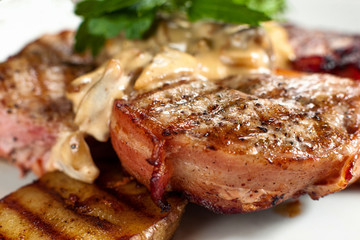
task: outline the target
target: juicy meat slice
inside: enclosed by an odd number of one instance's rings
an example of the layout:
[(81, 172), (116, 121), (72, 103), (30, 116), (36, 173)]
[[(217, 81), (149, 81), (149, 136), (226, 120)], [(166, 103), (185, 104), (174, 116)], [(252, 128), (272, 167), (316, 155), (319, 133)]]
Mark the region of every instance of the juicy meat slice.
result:
[(189, 200), (204, 206), (216, 212), (226, 213), (247, 212), (268, 208), (288, 199), (306, 193), (315, 199), (344, 188), (359, 177), (359, 121), (360, 87), (357, 82), (328, 75), (310, 75), (298, 77), (266, 76), (240, 77), (229, 79), (220, 84), (196, 80), (173, 83), (148, 93), (136, 95), (127, 100), (119, 100), (115, 101), (111, 123), (111, 137), (113, 145), (125, 169), (151, 190), (153, 199), (160, 205), (165, 205), (163, 194), (167, 191), (183, 191)]
[(319, 31), (305, 29), (292, 25), (287, 25), (285, 27), (289, 35), (290, 43), (294, 49), (296, 57), (292, 63), (293, 68), (298, 71), (331, 73), (340, 76), (356, 79), (360, 79), (360, 35), (342, 34), (333, 32)]
[(78, 76), (93, 69), (93, 59), (89, 56), (74, 54), (73, 49), (74, 32), (66, 31), (54, 35), (46, 35), (28, 45), (18, 54), (9, 58), (6, 62), (0, 64), (0, 157), (8, 159), (24, 171), (31, 169), (38, 175), (43, 174), (45, 165), (51, 148), (54, 144), (58, 133), (62, 128), (72, 128), (73, 116), (70, 101), (65, 98), (65, 90), (68, 83)]

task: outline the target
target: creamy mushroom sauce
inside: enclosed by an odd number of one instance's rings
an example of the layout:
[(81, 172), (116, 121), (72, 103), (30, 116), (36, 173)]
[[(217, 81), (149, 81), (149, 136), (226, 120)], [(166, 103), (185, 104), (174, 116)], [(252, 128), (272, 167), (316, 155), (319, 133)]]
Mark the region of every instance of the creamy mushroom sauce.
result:
[[(266, 23), (265, 28), (271, 33), (269, 34), (262, 28), (251, 28), (245, 25), (231, 25), (208, 22), (201, 22), (191, 23), (178, 18), (161, 22), (155, 34), (147, 40), (130, 41), (122, 37), (109, 41), (103, 54), (108, 60), (96, 70), (73, 81), (66, 96), (72, 101), (75, 114), (75, 123), (79, 128), (60, 134), (57, 143), (52, 149), (48, 169), (58, 169), (65, 172), (72, 177), (90, 183), (95, 180), (99, 172), (92, 160), (89, 149), (84, 139), (84, 135), (90, 135), (99, 141), (107, 141), (109, 136), (109, 124), (113, 101), (120, 98), (126, 98), (128, 93), (134, 90), (141, 91), (148, 91), (172, 80), (185, 79), (193, 77), (205, 80), (220, 80), (236, 74), (271, 73), (274, 63), (285, 63), (292, 54), (285, 32), (282, 28), (273, 23)], [(276, 47), (272, 47), (271, 41), (276, 41)]]

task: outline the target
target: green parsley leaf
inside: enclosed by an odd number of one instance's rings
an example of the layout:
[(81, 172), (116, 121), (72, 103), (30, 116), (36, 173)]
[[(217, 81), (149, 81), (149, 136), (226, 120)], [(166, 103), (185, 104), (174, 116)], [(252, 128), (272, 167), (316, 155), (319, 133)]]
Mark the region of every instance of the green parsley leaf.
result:
[(116, 36), (125, 31), (126, 38), (131, 39), (138, 39), (142, 38), (144, 33), (150, 28), (154, 20), (155, 16), (154, 12), (144, 12), (140, 17), (136, 13), (130, 12), (126, 12), (122, 13), (112, 13), (114, 14), (99, 17), (90, 19), (88, 25), (90, 34), (103, 36), (106, 38), (111, 38)]
[(123, 32), (127, 38), (132, 39), (144, 38), (152, 27), (157, 23), (156, 18), (161, 13), (171, 14), (181, 12), (188, 16), (190, 21), (207, 20), (217, 21), (234, 24), (247, 24), (257, 26), (260, 22), (270, 20), (277, 14), (285, 9), (285, 0), (83, 0), (76, 4), (75, 13), (83, 18), (83, 21), (79, 27), (75, 38), (76, 42), (75, 47), (76, 51), (83, 51), (90, 48), (95, 56), (100, 51), (106, 40)]
[(258, 26), (261, 21), (267, 21), (271, 19), (268, 15), (263, 12), (251, 9), (244, 4), (237, 4), (231, 1), (217, 0), (193, 0), (190, 8), (189, 9), (188, 16), (191, 21), (204, 20), (202, 19), (216, 20), (228, 23), (237, 24), (246, 24)]
[(169, 0), (143, 0), (141, 1), (140, 1), (134, 6), (137, 12), (141, 14), (142, 12), (152, 10), (155, 8), (159, 7), (165, 4)]
[(129, 7), (139, 2), (143, 2), (140, 0), (86, 0), (79, 2), (76, 6), (75, 10), (75, 14), (81, 16), (88, 18), (89, 17), (95, 17), (99, 16), (119, 10), (124, 8)]
[(81, 24), (78, 29), (75, 38), (75, 50), (78, 52), (83, 52), (87, 49), (89, 48), (91, 49), (94, 56), (98, 54), (102, 47), (105, 43), (106, 38), (102, 35), (100, 35), (92, 34), (89, 30), (88, 23), (90, 23), (86, 20), (81, 23)]
[(269, 16), (274, 17), (279, 13), (281, 13), (285, 10), (286, 6), (285, 4), (285, 0), (237, 0), (233, 0), (234, 3), (238, 4), (242, 4), (247, 6), (251, 9), (264, 12), (265, 13)]
[(75, 51), (82, 52), (89, 48), (91, 49), (94, 56), (98, 54), (105, 42), (105, 40), (116, 36), (123, 32), (125, 33), (126, 38), (131, 39), (140, 39), (150, 28), (154, 20), (155, 16), (155, 12), (147, 12), (138, 17), (136, 13), (128, 12), (123, 13), (119, 14), (116, 13), (104, 16), (93, 18), (88, 19), (83, 21), (78, 30), (75, 37)]

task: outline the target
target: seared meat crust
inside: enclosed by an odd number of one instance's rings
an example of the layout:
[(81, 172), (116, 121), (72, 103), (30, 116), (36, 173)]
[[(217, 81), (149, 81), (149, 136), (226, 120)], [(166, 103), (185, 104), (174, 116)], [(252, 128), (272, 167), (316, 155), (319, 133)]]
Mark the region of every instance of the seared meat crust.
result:
[(360, 79), (360, 35), (343, 34), (339, 33), (304, 29), (293, 25), (287, 25), (285, 27), (288, 33), (291, 46), (294, 48), (296, 58), (292, 61), (292, 66), (295, 70), (308, 72), (329, 73), (340, 76), (355, 79)]
[(360, 87), (358, 83), (348, 79), (342, 79), (328, 75), (311, 75), (307, 76), (289, 78), (277, 76), (238, 77), (230, 79), (218, 84), (196, 80), (176, 82), (151, 92), (134, 96), (128, 100), (119, 100), (115, 101), (111, 124), (111, 139), (124, 168), (152, 191), (153, 198), (159, 205), (164, 204), (163, 195), (165, 191), (183, 191), (192, 201), (218, 212), (225, 213), (248, 212), (271, 207), (287, 199), (307, 193), (314, 199), (342, 189), (358, 178), (359, 122)]
[(10, 58), (5, 62), (0, 64), (0, 156), (12, 162), (24, 171), (31, 169), (38, 175), (43, 174), (45, 165), (51, 148), (55, 143), (58, 132), (64, 128), (71, 128), (73, 124), (73, 115), (70, 101), (65, 98), (65, 92), (67, 84), (77, 77), (93, 69), (94, 67), (93, 59), (89, 56), (74, 54), (73, 49), (73, 42), (74, 32), (66, 31), (55, 35), (46, 35), (28, 45), (18, 54)]

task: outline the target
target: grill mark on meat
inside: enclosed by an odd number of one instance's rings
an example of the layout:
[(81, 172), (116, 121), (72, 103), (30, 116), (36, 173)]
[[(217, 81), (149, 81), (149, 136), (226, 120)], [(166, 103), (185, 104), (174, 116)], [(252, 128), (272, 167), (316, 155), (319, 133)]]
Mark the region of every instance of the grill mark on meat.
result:
[(43, 221), (40, 216), (37, 215), (33, 213), (24, 206), (23, 206), (15, 200), (8, 197), (9, 198), (2, 199), (1, 202), (5, 204), (6, 204), (6, 206), (20, 214), (22, 218), (26, 219), (28, 222), (33, 224), (35, 228), (36, 228), (45, 234), (55, 239), (64, 240), (68, 239), (72, 239), (70, 237), (65, 234), (60, 232), (53, 228), (53, 226)]
[[(164, 130), (167, 134), (164, 135), (168, 136), (175, 133), (176, 135), (178, 132), (182, 133), (186, 133), (186, 129), (190, 129), (199, 124), (201, 120), (210, 119), (215, 116), (226, 112), (230, 108), (238, 104), (239, 101), (244, 100), (240, 98), (241, 99), (230, 100), (223, 106), (216, 104), (207, 108), (205, 115), (204, 112), (193, 113), (185, 118), (179, 118), (173, 122)], [(220, 90), (221, 88), (216, 89), (209, 91), (202, 92), (198, 95), (211, 95)], [(189, 103), (193, 101), (199, 101), (201, 98), (201, 96), (198, 96), (194, 99), (189, 101)], [(220, 120), (217, 127), (221, 128), (225, 126)], [(223, 121), (232, 121), (224, 116)], [(209, 149), (215, 150), (215, 148), (210, 145)], [(220, 137), (212, 135), (212, 137), (217, 139)], [(192, 136), (199, 136), (196, 134)], [(208, 135), (204, 137), (209, 137), (209, 133)], [(203, 136), (207, 133), (204, 134)]]
[[(116, 101), (111, 124), (111, 134), (113, 143), (126, 169), (143, 183), (149, 187), (155, 169), (144, 166), (149, 164), (147, 152), (154, 152), (158, 146), (155, 141), (164, 141), (166, 167), (171, 176), (166, 188), (185, 192), (190, 200), (216, 211), (225, 212), (243, 212), (270, 207), (300, 193), (308, 193), (313, 199), (342, 189), (359, 177), (358, 169), (359, 133), (360, 86), (357, 82), (328, 75), (301, 76), (288, 78), (278, 76), (258, 75), (241, 79), (237, 77), (225, 81), (219, 85), (210, 82), (192, 81), (164, 89), (159, 89), (152, 94), (139, 98), (135, 95), (127, 101)], [(149, 139), (154, 143), (144, 150), (136, 141), (145, 142)], [(183, 94), (189, 92), (193, 93), (184, 99)], [(127, 155), (134, 155), (131, 161)], [(138, 168), (143, 164), (144, 168)]]
[[(224, 111), (234, 103), (229, 101), (227, 106), (222, 107), (224, 108), (219, 108), (219, 105), (210, 106), (208, 109), (202, 112), (193, 113), (185, 118), (180, 117), (174, 121), (171, 122), (168, 127), (163, 130), (162, 135), (167, 137), (173, 134), (186, 133), (186, 130), (191, 128), (196, 125), (199, 124), (201, 119), (205, 116), (210, 118), (215, 115), (221, 113), (219, 112)], [(189, 103), (198, 101), (205, 96), (213, 94), (221, 89), (221, 87), (208, 90), (206, 89), (193, 98), (193, 96), (188, 96), (188, 100), (182, 104), (189, 104)], [(147, 116), (156, 107), (150, 106), (145, 110)], [(175, 101), (170, 101), (172, 102), (166, 103), (173, 105)], [(160, 102), (159, 105), (164, 105), (165, 103)]]
[[(156, 109), (167, 105), (173, 108), (181, 108), (182, 105), (190, 104), (191, 102), (195, 102), (201, 100), (205, 96), (213, 94), (220, 91), (223, 87), (219, 86), (214, 88), (209, 89), (205, 88), (200, 90), (199, 92), (183, 95), (178, 99), (172, 98), (172, 94), (168, 94), (169, 100), (164, 102), (165, 101), (158, 100), (152, 101), (140, 115), (140, 119), (143, 119), (147, 116), (157, 114)], [(209, 116), (217, 114), (221, 111), (226, 110), (226, 106), (221, 109), (216, 106), (209, 107), (206, 111), (202, 112), (192, 113), (191, 115), (187, 115), (186, 119), (180, 116), (176, 120), (172, 121), (167, 128), (163, 130), (162, 135), (165, 136), (169, 136), (173, 134), (185, 133), (187, 129), (199, 123), (200, 118), (205, 115)], [(155, 94), (161, 90), (165, 91), (168, 89), (176, 89), (177, 87), (184, 88), (183, 85), (187, 85), (192, 82), (194, 82), (194, 80), (190, 81), (183, 81), (170, 84), (167, 84), (165, 88), (158, 89), (152, 92)], [(143, 99), (152, 94), (147, 93), (147, 94), (139, 96), (139, 99)], [(232, 100), (226, 103), (230, 106), (232, 104)], [(180, 114), (184, 113), (180, 111)]]
[[(147, 116), (157, 117), (159, 112), (156, 111), (157, 108), (164, 106), (167, 104), (175, 108), (174, 112), (177, 112), (177, 108), (181, 111), (182, 106), (198, 101), (203, 101), (205, 97), (214, 103), (207, 110), (209, 115), (205, 116), (199, 112), (191, 112), (191, 115), (180, 116), (166, 126), (162, 133), (163, 136), (168, 137), (173, 134), (181, 133), (185, 133), (187, 129), (192, 129), (202, 121), (209, 121), (217, 115), (223, 115), (222, 121), (219, 121), (215, 126), (215, 132), (220, 130), (220, 134), (212, 134), (206, 137), (218, 144), (216, 145), (224, 145), (225, 140), (224, 135), (229, 139), (236, 137), (231, 137), (233, 134), (233, 127), (228, 125), (224, 126), (224, 122), (234, 123), (238, 119), (230, 118), (226, 115), (228, 109), (234, 107), (237, 103), (241, 105), (249, 101), (253, 102), (253, 106), (252, 110), (255, 110), (257, 115), (260, 119), (259, 127), (257, 126), (252, 129), (245, 128), (245, 132), (238, 131), (238, 135), (247, 135), (252, 133), (263, 132), (260, 128), (265, 128), (260, 124), (269, 123), (267, 127), (273, 127), (271, 123), (276, 122), (281, 122), (281, 119), (268, 119), (269, 116), (263, 110), (259, 101), (259, 99), (241, 95), (240, 97), (236, 95), (234, 99), (221, 103), (221, 97), (232, 94), (233, 90), (223, 90), (219, 87), (218, 87), (209, 91), (202, 91), (196, 92), (194, 97), (189, 96), (189, 97), (185, 103), (179, 105), (173, 104), (181, 100), (170, 97), (169, 101), (165, 101), (157, 100), (155, 105), (152, 103), (144, 109), (143, 114)], [(305, 109), (292, 113), (281, 105), (277, 106), (275, 105), (272, 110), (275, 116), (286, 116), (288, 122), (292, 122), (296, 125), (298, 121), (310, 117), (304, 112)], [(327, 137), (326, 132), (328, 128), (327, 124), (324, 121), (318, 120), (315, 126), (315, 130), (319, 135)], [(203, 134), (195, 132), (193, 136), (203, 136)], [(183, 83), (180, 87), (187, 87)], [(289, 148), (292, 148), (292, 143), (290, 142)], [(178, 87), (177, 83), (174, 88)], [(321, 139), (322, 143), (325, 140)], [(190, 85), (191, 83), (186, 84)]]

